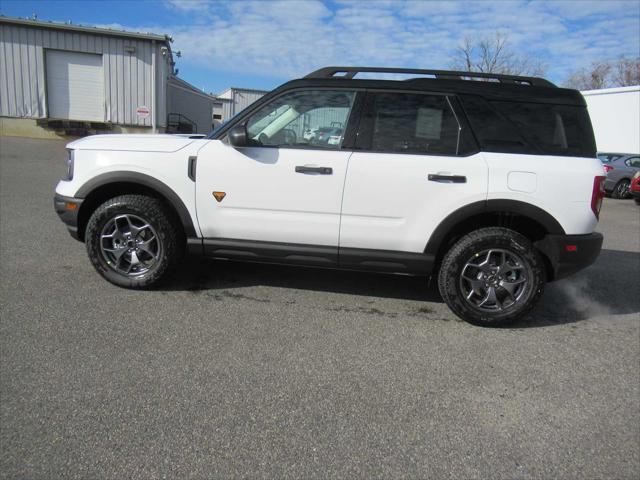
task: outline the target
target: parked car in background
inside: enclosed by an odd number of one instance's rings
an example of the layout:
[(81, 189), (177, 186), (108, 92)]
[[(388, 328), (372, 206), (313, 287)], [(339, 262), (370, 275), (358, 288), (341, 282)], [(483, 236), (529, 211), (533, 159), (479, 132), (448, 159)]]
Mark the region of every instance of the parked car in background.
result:
[(640, 205), (640, 171), (636, 171), (632, 178), (629, 190), (634, 199), (636, 204)]
[(339, 144), (339, 140), (333, 143), (329, 143), (330, 138), (335, 136), (341, 137), (342, 133), (342, 129), (334, 127), (323, 127), (318, 129), (315, 135), (311, 139), (309, 143), (315, 145), (325, 145), (329, 144), (331, 145), (335, 145)]
[(626, 156), (630, 154), (618, 153), (610, 153), (598, 152), (597, 156), (603, 164), (607, 164), (624, 156)]
[(612, 198), (619, 199), (629, 198), (629, 191), (632, 178), (636, 172), (640, 171), (640, 155), (631, 155), (623, 156), (612, 161), (605, 165), (605, 169), (607, 173), (607, 178), (604, 185), (605, 192), (611, 195)]
[(317, 128), (309, 128), (304, 131), (303, 135), (303, 139), (307, 141), (307, 142), (311, 142), (313, 138), (315, 138), (316, 135), (319, 129), (319, 128), (315, 127)]

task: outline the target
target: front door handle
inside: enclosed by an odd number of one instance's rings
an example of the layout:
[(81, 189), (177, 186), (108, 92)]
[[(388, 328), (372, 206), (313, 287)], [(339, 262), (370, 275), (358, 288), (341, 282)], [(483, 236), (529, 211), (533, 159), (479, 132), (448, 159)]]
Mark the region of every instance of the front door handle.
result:
[(428, 176), (428, 180), (441, 183), (466, 183), (466, 176), (456, 175), (431, 174), (430, 174)]
[(331, 167), (321, 167), (299, 166), (295, 166), (295, 173), (311, 174), (330, 175), (334, 172)]

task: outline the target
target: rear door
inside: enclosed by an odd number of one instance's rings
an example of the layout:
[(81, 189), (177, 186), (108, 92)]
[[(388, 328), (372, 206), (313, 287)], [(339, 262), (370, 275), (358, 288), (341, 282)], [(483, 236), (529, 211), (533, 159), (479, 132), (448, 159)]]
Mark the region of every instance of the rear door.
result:
[(223, 140), (213, 140), (198, 152), (196, 199), (198, 220), (204, 237), (210, 240), (253, 241), (257, 248), (272, 248), (265, 243), (283, 243), (333, 247), (333, 257), (337, 260), (341, 200), (350, 151), (342, 149), (342, 135), (335, 136), (329, 141), (318, 142), (311, 136), (305, 134), (308, 130), (329, 127), (334, 121), (346, 126), (356, 95), (353, 90), (311, 89), (288, 92), (274, 99), (244, 121), (251, 146), (244, 148), (234, 148)]
[(457, 209), (486, 199), (488, 174), (487, 164), (480, 153), (474, 153), (475, 145), (459, 111), (453, 110), (457, 99), (435, 94), (388, 92), (368, 92), (354, 153), (350, 158), (343, 199), (340, 235), (340, 261), (342, 265), (356, 264), (362, 252), (352, 258), (350, 249), (368, 249), (401, 252), (423, 252), (431, 234), (442, 220)]

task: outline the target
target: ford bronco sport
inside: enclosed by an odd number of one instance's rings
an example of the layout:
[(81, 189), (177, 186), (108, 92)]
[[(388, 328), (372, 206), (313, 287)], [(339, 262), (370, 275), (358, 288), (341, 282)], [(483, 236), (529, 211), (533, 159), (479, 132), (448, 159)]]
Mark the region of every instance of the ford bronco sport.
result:
[[(602, 199), (604, 177), (584, 99), (577, 91), (559, 88), (542, 78), (434, 70), (328, 67), (287, 83), (268, 94), (202, 139), (167, 135), (97, 135), (68, 143), (68, 175), (57, 184), (54, 207), (74, 238), (86, 243), (87, 254), (97, 271), (110, 282), (128, 288), (150, 288), (168, 276), (186, 251), (215, 258), (434, 276), (444, 301), (461, 318), (480, 325), (503, 325), (528, 313), (540, 298), (545, 282), (562, 278), (595, 262), (604, 238), (595, 231)], [(414, 75), (406, 80), (355, 78), (363, 73)], [(309, 131), (328, 132), (322, 141)]]

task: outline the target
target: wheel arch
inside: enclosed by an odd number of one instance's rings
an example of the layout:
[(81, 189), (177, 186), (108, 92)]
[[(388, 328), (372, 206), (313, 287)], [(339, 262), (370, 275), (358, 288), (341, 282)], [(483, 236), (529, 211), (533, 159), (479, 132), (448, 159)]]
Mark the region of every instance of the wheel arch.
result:
[[(537, 206), (516, 200), (500, 199), (491, 200), (472, 203), (453, 212), (437, 225), (425, 248), (424, 253), (435, 256), (435, 264), (437, 268), (446, 252), (458, 239), (476, 229), (491, 226), (499, 226), (512, 229), (524, 235), (533, 242), (542, 239), (545, 235), (552, 234), (564, 235), (565, 231), (558, 221), (550, 214)], [(548, 262), (546, 256), (544, 262)]]
[(149, 195), (160, 199), (167, 205), (180, 223), (186, 237), (198, 236), (190, 214), (184, 203), (176, 192), (164, 183), (148, 175), (136, 172), (125, 171), (123, 172), (109, 172), (98, 176), (90, 180), (81, 186), (76, 193), (75, 197), (83, 200), (78, 216), (78, 235), (80, 240), (84, 241), (85, 228), (90, 217), (97, 207), (105, 201), (118, 195), (135, 193)]

